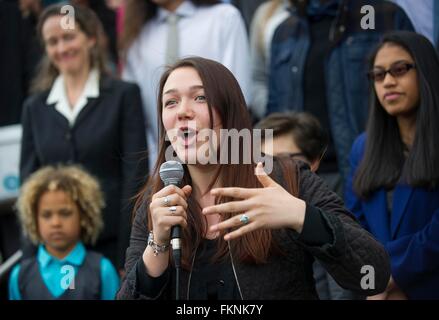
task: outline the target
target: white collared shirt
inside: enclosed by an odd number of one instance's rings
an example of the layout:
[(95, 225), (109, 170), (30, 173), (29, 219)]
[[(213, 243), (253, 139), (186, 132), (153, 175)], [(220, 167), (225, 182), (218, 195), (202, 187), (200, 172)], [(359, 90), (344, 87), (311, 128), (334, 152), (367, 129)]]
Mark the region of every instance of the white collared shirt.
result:
[[(232, 72), (239, 82), (247, 101), (249, 101), (250, 79), (249, 44), (244, 22), (240, 13), (233, 5), (221, 3), (209, 6), (196, 6), (190, 1), (185, 1), (173, 12), (178, 15), (179, 45), (179, 57), (200, 56), (220, 62)], [(149, 150), (151, 163), (155, 161), (158, 137), (156, 104), (159, 82), (165, 66), (166, 48), (168, 26), (165, 20), (170, 13), (160, 7), (156, 16), (144, 25), (140, 34), (128, 51), (127, 62), (122, 77), (126, 80), (136, 82), (141, 88), (143, 103), (145, 112)]]
[(99, 72), (97, 69), (93, 69), (89, 74), (88, 78), (85, 85), (82, 93), (73, 107), (74, 108), (70, 107), (66, 91), (64, 78), (61, 74), (56, 78), (46, 101), (47, 104), (50, 105), (55, 104), (55, 109), (65, 117), (68, 121), (71, 127), (73, 126), (78, 116), (81, 111), (87, 104), (89, 98), (95, 98), (99, 97)]

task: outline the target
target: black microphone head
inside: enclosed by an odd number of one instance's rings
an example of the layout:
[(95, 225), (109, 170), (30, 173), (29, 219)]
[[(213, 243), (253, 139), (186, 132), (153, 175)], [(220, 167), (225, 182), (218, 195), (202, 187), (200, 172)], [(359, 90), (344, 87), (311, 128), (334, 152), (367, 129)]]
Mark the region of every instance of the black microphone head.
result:
[(159, 171), (160, 177), (166, 187), (167, 186), (171, 184), (174, 185), (179, 185), (183, 178), (184, 174), (184, 169), (181, 163), (177, 161), (172, 160), (164, 162), (160, 167)]

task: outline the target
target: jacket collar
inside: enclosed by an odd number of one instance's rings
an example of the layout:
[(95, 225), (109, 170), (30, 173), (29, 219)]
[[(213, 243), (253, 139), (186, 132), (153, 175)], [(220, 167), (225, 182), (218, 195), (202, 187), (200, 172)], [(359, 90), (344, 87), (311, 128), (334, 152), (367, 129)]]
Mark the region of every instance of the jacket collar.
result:
[[(66, 97), (65, 85), (64, 80), (64, 76), (60, 74), (56, 79), (53, 84), (46, 101), (47, 104), (59, 103), (61, 100), (63, 103), (68, 101), (63, 101)], [(95, 98), (99, 96), (99, 80), (100, 78), (99, 71), (96, 69), (91, 70), (83, 91), (82, 95), (87, 98)]]
[(413, 192), (413, 188), (409, 186), (400, 184), (395, 187), (393, 191), (392, 210), (390, 215), (388, 211), (386, 190), (383, 188), (376, 192), (369, 201), (364, 202), (365, 209), (368, 213), (367, 219), (368, 223), (374, 231), (376, 237), (383, 244), (395, 238), (402, 219), (406, 212), (406, 208), (409, 200)]
[(171, 12), (167, 10), (160, 7), (159, 7), (158, 11), (157, 18), (159, 22), (164, 22), (166, 21), (168, 16), (172, 14), (174, 14), (180, 17), (184, 17), (189, 16), (189, 17), (195, 14), (197, 8), (196, 7), (191, 1), (183, 1), (180, 5), (175, 11), (176, 12)]
[(87, 104), (90, 98), (99, 98), (99, 81), (100, 77), (98, 69), (93, 69), (90, 73), (85, 85), (83, 91), (78, 100), (73, 108), (71, 108), (68, 100), (67, 95), (65, 88), (65, 83), (63, 75), (59, 75), (52, 86), (46, 101), (47, 105), (51, 105), (55, 104), (55, 109), (65, 117), (68, 121), (71, 126), (73, 125), (81, 111)]
[(413, 192), (414, 188), (407, 185), (397, 185), (394, 191), (393, 201), (392, 205), (391, 226), (391, 231), (392, 239), (395, 238), (398, 228), (403, 217), (406, 211), (406, 207), (411, 196)]

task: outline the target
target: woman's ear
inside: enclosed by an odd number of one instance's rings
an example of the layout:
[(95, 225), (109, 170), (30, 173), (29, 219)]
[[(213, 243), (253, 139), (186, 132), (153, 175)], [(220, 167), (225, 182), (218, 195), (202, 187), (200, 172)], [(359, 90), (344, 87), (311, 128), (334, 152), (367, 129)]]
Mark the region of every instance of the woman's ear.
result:
[(320, 160), (315, 160), (311, 162), (310, 165), (310, 169), (312, 172), (316, 172), (318, 169), (320, 164)]
[(97, 41), (95, 37), (90, 37), (88, 39), (88, 43), (90, 51), (95, 45), (96, 45)]

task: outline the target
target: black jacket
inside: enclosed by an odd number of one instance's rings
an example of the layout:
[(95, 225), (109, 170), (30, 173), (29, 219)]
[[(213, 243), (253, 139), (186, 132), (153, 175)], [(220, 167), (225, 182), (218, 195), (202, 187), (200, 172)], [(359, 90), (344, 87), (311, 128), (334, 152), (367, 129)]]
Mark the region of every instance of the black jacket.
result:
[[(79, 164), (98, 179), (105, 196), (106, 206), (103, 215), (105, 225), (103, 232), (99, 238), (96, 249), (109, 257), (116, 266), (122, 267), (126, 249), (129, 242), (130, 221), (132, 206), (130, 199), (144, 182), (148, 171), (145, 153), (147, 149), (143, 112), (139, 89), (137, 85), (102, 76), (100, 84), (100, 93), (98, 98), (89, 98), (87, 105), (81, 111), (72, 128), (69, 124), (68, 120), (55, 109), (54, 105), (47, 105), (46, 101), (49, 91), (30, 97), (25, 103), (22, 117), (23, 133), (20, 166), (20, 177), (22, 182), (32, 173), (45, 165), (62, 164)], [(101, 243), (105, 249), (100, 249)]]
[(21, 114), (23, 101), (27, 95), (34, 67), (38, 61), (39, 54), (38, 47), (34, 42), (32, 29), (33, 25), (30, 23), (30, 19), (22, 19), (20, 11), (18, 7), (18, 1), (8, 1), (0, 0), (0, 41), (1, 45), (0, 54), (0, 126), (5, 126), (19, 123)]
[[(257, 266), (239, 263), (235, 260), (236, 277), (241, 289), (243, 299), (317, 299), (312, 272), (312, 265), (314, 258), (318, 258), (326, 269), (342, 287), (352, 290), (362, 295), (372, 295), (384, 291), (390, 277), (390, 268), (388, 255), (382, 246), (366, 231), (356, 222), (354, 217), (344, 208), (342, 200), (334, 193), (328, 189), (320, 178), (311, 172), (305, 164), (301, 163), (298, 167), (300, 198), (306, 201), (307, 205), (318, 209), (332, 234), (332, 243), (327, 243), (321, 246), (313, 246), (296, 232), (290, 229), (274, 230), (273, 234), (286, 256), (272, 255), (266, 264)], [(165, 298), (169, 296), (169, 291), (175, 292), (169, 280), (159, 295), (154, 297), (144, 295), (139, 289), (138, 269), (137, 264), (142, 262), (142, 255), (147, 245), (148, 232), (145, 209), (138, 212), (134, 220), (131, 236), (130, 246), (127, 252), (126, 267), (127, 275), (118, 294), (118, 299), (150, 299)], [(365, 275), (363, 266), (370, 266), (374, 268), (375, 282), (374, 289), (362, 290), (362, 279)], [(185, 300), (188, 281), (188, 272), (182, 272), (181, 279), (181, 296)], [(274, 176), (278, 182), (284, 185), (282, 175), (275, 161)]]

